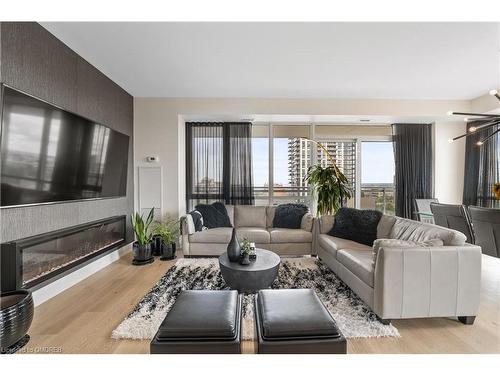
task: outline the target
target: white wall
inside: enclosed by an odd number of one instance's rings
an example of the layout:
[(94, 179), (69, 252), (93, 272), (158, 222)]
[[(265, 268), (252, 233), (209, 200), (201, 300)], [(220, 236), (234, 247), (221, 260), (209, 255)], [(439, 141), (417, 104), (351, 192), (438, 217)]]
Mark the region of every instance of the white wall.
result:
[[(237, 116), (241, 118), (257, 114), (264, 115), (343, 115), (376, 116), (421, 116), (427, 123), (431, 117), (438, 118), (451, 109), (459, 111), (470, 111), (470, 101), (355, 100), (320, 99), (206, 99), (153, 98), (134, 98), (134, 128), (135, 182), (137, 187), (137, 167), (146, 164), (145, 157), (153, 154), (160, 157), (159, 165), (163, 167), (163, 211), (174, 214), (182, 214), (185, 209), (185, 160), (184, 117), (188, 115), (211, 116)], [(458, 171), (463, 169), (463, 156), (457, 148), (448, 148), (455, 156), (449, 159), (443, 147), (436, 157), (436, 166), (439, 171), (445, 170)], [(461, 186), (455, 184), (442, 190), (444, 194), (455, 198), (461, 195)], [(448, 135), (445, 127), (438, 125), (437, 135), (437, 144), (447, 143)], [(443, 179), (443, 183), (449, 184), (448, 180)]]
[[(482, 113), (492, 111), (500, 112), (500, 103), (497, 98), (488, 94), (486, 94), (472, 100), (471, 103), (471, 112), (478, 112)], [(500, 93), (500, 88), (498, 90)]]
[(441, 123), (437, 121), (434, 125), (434, 168), (435, 190), (435, 196), (441, 203), (457, 204), (461, 204), (464, 182), (465, 146), (465, 138), (449, 143), (448, 140), (462, 134), (466, 131), (466, 124), (463, 122)]

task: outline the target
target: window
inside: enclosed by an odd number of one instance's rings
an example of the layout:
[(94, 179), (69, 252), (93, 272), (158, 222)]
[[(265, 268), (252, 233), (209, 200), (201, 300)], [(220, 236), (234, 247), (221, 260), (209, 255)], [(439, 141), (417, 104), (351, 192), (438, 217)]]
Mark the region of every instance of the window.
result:
[(252, 164), (253, 172), (253, 185), (255, 200), (255, 205), (269, 205), (269, 126), (255, 125), (252, 130), (252, 154), (253, 160)]
[[(354, 139), (350, 141), (319, 141), (327, 150), (332, 157), (339, 168), (351, 184), (351, 199), (348, 200), (347, 205), (349, 207), (355, 207), (356, 183), (356, 155), (357, 143)], [(317, 147), (317, 163), (320, 163), (324, 168), (332, 163), (331, 162), (326, 153), (321, 147)]]
[(308, 169), (311, 164), (311, 143), (302, 137), (309, 137), (309, 126), (299, 125), (275, 125), (273, 128), (273, 186), (271, 199), (271, 203), (275, 205), (285, 203), (301, 203), (310, 204), (309, 190), (305, 179)]
[(199, 122), (186, 122), (186, 206), (189, 210), (201, 203), (210, 203), (214, 201), (223, 201), (227, 204), (254, 204), (252, 185), (253, 178), (252, 159), (252, 125), (248, 122), (219, 122), (215, 123)]
[(220, 124), (189, 124), (187, 128), (189, 136), (187, 138), (188, 167), (187, 170), (187, 203), (189, 210), (199, 203), (210, 203), (223, 199), (223, 126)]
[(394, 179), (395, 169), (393, 147), (392, 142), (386, 141), (365, 141), (361, 143), (361, 193), (360, 208), (367, 209), (376, 209), (390, 215), (394, 215), (395, 211), (394, 190)]
[(270, 125), (254, 125), (252, 133), (252, 151), (253, 159), (254, 193), (257, 205), (275, 205), (291, 202), (303, 203), (312, 208), (313, 202), (310, 189), (305, 180), (308, 169), (315, 162), (327, 167), (330, 163), (325, 151), (303, 138), (311, 138), (314, 130), (316, 140), (327, 149), (351, 184), (352, 197), (347, 202), (347, 206), (368, 209), (376, 209), (388, 214), (394, 214), (394, 160), (390, 126), (328, 125), (316, 125), (313, 130), (312, 125), (290, 125), (272, 124)]

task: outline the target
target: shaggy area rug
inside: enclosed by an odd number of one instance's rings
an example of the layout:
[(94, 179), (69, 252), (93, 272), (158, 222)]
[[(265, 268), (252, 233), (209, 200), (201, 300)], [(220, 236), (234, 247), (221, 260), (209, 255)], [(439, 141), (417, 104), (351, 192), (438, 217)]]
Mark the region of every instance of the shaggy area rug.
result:
[[(272, 285), (272, 289), (297, 288), (311, 288), (315, 290), (322, 301), (335, 319), (339, 328), (347, 338), (386, 337), (399, 337), (399, 332), (394, 326), (381, 324), (376, 318), (375, 314), (325, 265), (320, 261), (314, 258), (283, 258), (280, 266), (278, 278)], [(122, 322), (112, 333), (112, 338), (119, 339), (144, 339), (151, 340), (181, 291), (203, 289), (218, 290), (227, 288), (219, 270), (218, 259), (210, 258), (202, 259), (179, 259), (176, 263), (143, 298)], [(253, 305), (253, 295), (246, 295), (243, 304), (242, 336), (244, 340), (253, 340), (255, 337)]]

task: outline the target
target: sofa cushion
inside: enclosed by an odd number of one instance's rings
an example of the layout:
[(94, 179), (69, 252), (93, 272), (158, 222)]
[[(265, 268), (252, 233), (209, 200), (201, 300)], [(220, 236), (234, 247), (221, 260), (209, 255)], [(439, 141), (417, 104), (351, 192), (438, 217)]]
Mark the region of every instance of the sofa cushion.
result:
[(434, 239), (421, 242), (408, 241), (396, 239), (378, 239), (374, 241), (373, 248), (373, 258), (372, 262), (375, 266), (378, 254), (380, 248), (398, 248), (402, 249), (406, 248), (425, 247), (436, 247), (443, 246), (443, 241), (439, 239)]
[(228, 216), (230, 220), (231, 225), (234, 226), (234, 205), (225, 205)]
[(386, 215), (382, 215), (377, 227), (377, 239), (385, 238), (389, 238), (393, 226), (396, 221), (396, 217), (394, 216)]
[(248, 241), (260, 244), (266, 244), (270, 243), (270, 236), (269, 232), (265, 229), (260, 227), (237, 227), (237, 237), (241, 242), (246, 237)]
[(232, 233), (232, 228), (225, 227), (209, 229), (200, 232), (196, 232), (190, 235), (189, 236), (189, 242), (196, 243), (215, 243), (226, 244), (230, 241)]
[(277, 206), (267, 206), (266, 209), (266, 227), (268, 228), (272, 228), (273, 226), (273, 221), (275, 213)]
[(312, 214), (308, 213), (304, 215), (303, 215), (300, 229), (312, 232), (314, 221), (314, 217)]
[(266, 228), (266, 206), (235, 205), (234, 208), (234, 222), (236, 227), (255, 227)]
[(210, 229), (213, 228), (226, 227), (230, 227), (232, 226), (226, 209), (223, 203), (219, 202), (216, 202), (212, 204), (200, 204), (196, 205), (195, 209), (201, 213), (203, 217), (203, 225)]
[(340, 249), (342, 250), (338, 250), (336, 256), (338, 261), (346, 267), (350, 271), (365, 283), (371, 287), (373, 287), (374, 275), (374, 267), (372, 261), (373, 257), (372, 255), (372, 251), (368, 250)]
[(303, 204), (289, 203), (279, 205), (276, 209), (273, 221), (273, 228), (301, 229), (302, 217), (309, 212), (308, 207)]
[(344, 249), (354, 249), (359, 250), (370, 251), (373, 249), (369, 246), (365, 245), (349, 240), (340, 238), (333, 237), (326, 234), (319, 234), (318, 238), (318, 242), (321, 247), (325, 250), (329, 252), (335, 257), (337, 250)]
[(300, 229), (273, 228), (269, 228), (270, 235), (270, 239), (271, 243), (307, 243), (312, 242), (312, 232)]
[(445, 246), (461, 246), (465, 244), (467, 238), (463, 233), (450, 229), (427, 223), (424, 223), (404, 218), (396, 217), (396, 221), (390, 233), (390, 238), (408, 241), (421, 242), (434, 239), (438, 239), (442, 240)]
[(325, 234), (329, 232), (333, 227), (335, 218), (334, 215), (321, 215), (320, 219), (319, 220), (320, 233)]
[(328, 233), (329, 235), (355, 241), (367, 245), (371, 246), (377, 237), (377, 227), (383, 214), (379, 211), (373, 210), (360, 210), (346, 207), (342, 207), (337, 211), (332, 229)]

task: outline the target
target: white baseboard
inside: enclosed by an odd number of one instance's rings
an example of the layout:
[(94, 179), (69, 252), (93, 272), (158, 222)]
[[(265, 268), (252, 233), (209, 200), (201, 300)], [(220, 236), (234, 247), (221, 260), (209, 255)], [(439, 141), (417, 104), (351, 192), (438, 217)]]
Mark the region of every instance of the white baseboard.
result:
[(132, 249), (132, 245), (128, 244), (80, 268), (69, 274), (62, 277), (51, 283), (36, 290), (32, 293), (35, 306), (39, 305), (78, 283), (107, 266), (116, 261), (126, 254)]

